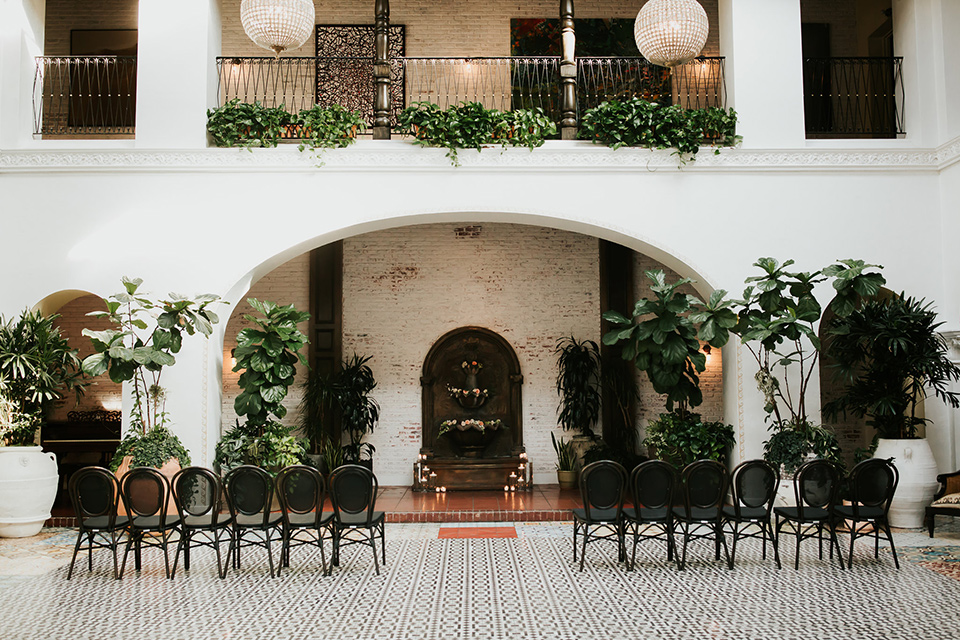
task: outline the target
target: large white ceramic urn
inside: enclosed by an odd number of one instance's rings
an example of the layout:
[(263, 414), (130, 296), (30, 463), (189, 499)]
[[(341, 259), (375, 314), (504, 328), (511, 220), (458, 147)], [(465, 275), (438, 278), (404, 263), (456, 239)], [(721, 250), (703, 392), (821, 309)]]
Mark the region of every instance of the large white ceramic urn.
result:
[(930, 504), (937, 489), (937, 465), (928, 442), (924, 437), (920, 439), (880, 439), (874, 457), (886, 459), (891, 458), (899, 473), (899, 483), (889, 513), (890, 526), (901, 528), (922, 528), (925, 508)]
[(10, 446), (0, 448), (0, 537), (27, 537), (39, 533), (50, 514), (56, 496), (59, 480), (55, 454), (43, 452), (41, 446)]

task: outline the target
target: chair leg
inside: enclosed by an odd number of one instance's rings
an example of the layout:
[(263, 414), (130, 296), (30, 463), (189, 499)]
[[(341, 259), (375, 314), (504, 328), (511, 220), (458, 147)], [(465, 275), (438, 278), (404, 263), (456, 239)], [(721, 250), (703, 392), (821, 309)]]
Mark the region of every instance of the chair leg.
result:
[(854, 546), (855, 540), (857, 536), (857, 527), (858, 523), (855, 521), (853, 521), (849, 531), (850, 537), (850, 544), (848, 562), (848, 567), (852, 569), (852, 565), (854, 553)]
[(121, 534), (115, 531), (111, 533), (111, 548), (113, 556), (113, 560), (114, 578), (119, 580), (120, 576), (118, 562), (118, 548), (120, 541)]
[(934, 539), (935, 517), (936, 517), (934, 513), (927, 513), (926, 516), (927, 525), (929, 533), (929, 537)]
[(573, 561), (577, 563), (577, 542), (578, 528), (578, 524), (577, 520), (574, 520), (573, 541)]
[[(167, 579), (172, 579), (169, 560), (168, 549), (168, 544), (170, 537), (172, 537), (173, 532), (161, 531), (161, 545), (164, 556), (165, 568), (165, 574)], [(186, 563), (186, 557), (185, 559), (185, 565)]]
[(585, 557), (585, 551), (588, 540), (589, 534), (589, 524), (584, 524), (584, 530), (582, 536), (582, 543), (579, 569), (582, 573), (584, 567)]
[(214, 529), (214, 545), (217, 561), (218, 576), (221, 580), (225, 578), (226, 567), (223, 566), (220, 548), (220, 541), (221, 529)]
[(93, 541), (95, 536), (95, 532), (90, 532), (88, 536), (88, 572), (92, 572), (93, 566), (92, 561)]
[(378, 556), (375, 539), (375, 534), (373, 529), (368, 529), (368, 533), (370, 541), (370, 545), (373, 551), (373, 555), (374, 559), (376, 576), (377, 574), (379, 577), (379, 569)]
[(271, 539), (271, 529), (268, 528), (265, 532), (266, 543), (265, 544), (268, 554), (268, 562), (270, 573), (271, 578), (275, 578), (274, 566), (272, 554)]
[(831, 541), (831, 550), (835, 545), (838, 558), (838, 561), (841, 569), (845, 569), (843, 558), (836, 530), (835, 522), (831, 521), (826, 524), (829, 530)]
[[(899, 564), (894, 542), (891, 529), (889, 524), (884, 517), (883, 522), (884, 531), (890, 544), (890, 546), (893, 557), (895, 563), (895, 567), (899, 570)], [(880, 522), (879, 520), (875, 526), (880, 527)]]
[(125, 567), (127, 560), (128, 555), (131, 547), (134, 543), (133, 533), (131, 532), (128, 536), (127, 542), (125, 546), (123, 557), (120, 569), (120, 577), (122, 578), (125, 571)]
[[(185, 544), (187, 549), (189, 548), (190, 534), (185, 530), (178, 543), (175, 552), (173, 565), (171, 573), (171, 578), (174, 577), (178, 564), (180, 554)], [(187, 560), (187, 553), (184, 554), (185, 566), (185, 570), (187, 570), (186, 566)]]
[[(774, 552), (775, 563), (778, 570), (782, 568), (781, 561), (779, 556), (778, 541), (778, 537), (774, 535), (772, 528), (769, 532)], [(769, 520), (765, 522), (767, 527), (773, 527)]]
[(382, 560), (382, 565), (386, 566), (385, 541), (385, 520), (380, 523), (381, 548)]
[(732, 543), (730, 555), (730, 561), (731, 563), (735, 562), (735, 558), (739, 533), (738, 523), (732, 521)]
[(70, 565), (68, 572), (67, 580), (71, 579), (75, 561), (83, 541), (84, 533), (83, 531), (78, 531), (77, 539), (75, 543), (74, 549)]
[(686, 559), (689, 536), (688, 523), (684, 523), (680, 526), (683, 530), (683, 543), (682, 554), (679, 565), (679, 569), (682, 570), (685, 568), (685, 563)]

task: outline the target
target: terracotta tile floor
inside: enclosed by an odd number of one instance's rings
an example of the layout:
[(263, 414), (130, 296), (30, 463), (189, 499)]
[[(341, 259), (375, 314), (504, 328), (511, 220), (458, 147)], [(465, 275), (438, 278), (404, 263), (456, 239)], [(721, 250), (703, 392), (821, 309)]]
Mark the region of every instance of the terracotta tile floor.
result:
[(469, 491), (438, 493), (416, 493), (409, 487), (382, 487), (377, 503), (377, 508), (386, 512), (388, 521), (397, 522), (491, 522), (514, 521), (544, 521), (571, 520), (570, 509), (582, 506), (577, 490), (561, 490), (558, 485), (536, 485), (530, 492)]
[(477, 526), (475, 527), (440, 527), (438, 535), (438, 539), (494, 539), (517, 538), (516, 526), (502, 527), (491, 527)]

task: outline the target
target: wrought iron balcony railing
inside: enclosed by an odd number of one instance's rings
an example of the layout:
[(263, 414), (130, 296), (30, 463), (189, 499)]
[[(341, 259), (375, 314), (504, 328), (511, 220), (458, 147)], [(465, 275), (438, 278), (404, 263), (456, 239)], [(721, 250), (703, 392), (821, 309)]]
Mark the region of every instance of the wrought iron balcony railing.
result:
[(37, 57), (34, 84), (34, 133), (46, 135), (79, 136), (131, 136), (135, 133), (137, 57), (107, 56), (70, 56), (66, 57)]
[(806, 58), (803, 62), (805, 123), (807, 138), (894, 138), (904, 133), (903, 121), (904, 93), (901, 57), (835, 57), (831, 58)]
[[(404, 107), (416, 102), (429, 101), (443, 108), (465, 101), (474, 101), (499, 110), (539, 107), (552, 119), (560, 121), (560, 57), (477, 57), (443, 58), (399, 57), (391, 60), (391, 108), (394, 118)], [(316, 104), (339, 104), (361, 112), (371, 126), (374, 118), (373, 58), (328, 58), (221, 57), (217, 59), (220, 83), (220, 104), (236, 98), (246, 102), (258, 101), (266, 106), (285, 106), (288, 111), (295, 112)], [(701, 58), (672, 70), (653, 65), (642, 58), (611, 58), (578, 58), (579, 110), (591, 108), (608, 99), (636, 96), (692, 108), (725, 105), (723, 58)]]

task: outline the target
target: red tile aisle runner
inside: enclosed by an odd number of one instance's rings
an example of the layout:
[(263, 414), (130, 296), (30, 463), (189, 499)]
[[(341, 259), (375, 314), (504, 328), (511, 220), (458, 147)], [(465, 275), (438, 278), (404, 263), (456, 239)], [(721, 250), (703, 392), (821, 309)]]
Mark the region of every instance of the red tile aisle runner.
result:
[(517, 538), (516, 527), (510, 526), (508, 527), (440, 527), (438, 537), (440, 539), (481, 539), (504, 538)]

